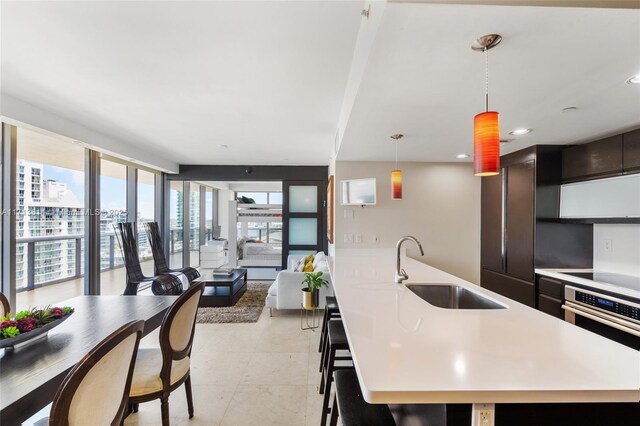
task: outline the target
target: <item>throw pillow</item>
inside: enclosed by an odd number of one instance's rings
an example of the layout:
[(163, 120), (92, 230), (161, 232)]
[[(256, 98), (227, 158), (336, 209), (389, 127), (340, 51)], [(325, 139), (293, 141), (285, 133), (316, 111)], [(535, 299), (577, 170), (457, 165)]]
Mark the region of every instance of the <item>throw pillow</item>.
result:
[(305, 258), (301, 258), (296, 264), (294, 268), (294, 271), (297, 272), (302, 272), (304, 268), (305, 262)]
[(316, 254), (314, 258), (313, 263), (314, 268), (318, 266), (318, 264), (324, 260), (326, 256), (325, 255), (323, 252), (320, 252)]
[(313, 262), (314, 258), (314, 254), (309, 254), (311, 255), (306, 256), (305, 261), (305, 263), (312, 262)]
[(307, 262), (304, 267), (303, 272), (313, 272), (314, 270), (314, 268), (312, 262)]

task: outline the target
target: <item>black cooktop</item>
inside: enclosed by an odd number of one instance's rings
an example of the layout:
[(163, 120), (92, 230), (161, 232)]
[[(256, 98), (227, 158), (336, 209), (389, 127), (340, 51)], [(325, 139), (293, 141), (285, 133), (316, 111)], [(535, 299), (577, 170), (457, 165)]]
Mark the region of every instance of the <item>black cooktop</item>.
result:
[(569, 275), (602, 283), (610, 284), (615, 286), (622, 287), (633, 290), (640, 291), (640, 277), (638, 277), (620, 274), (604, 272), (561, 272), (564, 274)]

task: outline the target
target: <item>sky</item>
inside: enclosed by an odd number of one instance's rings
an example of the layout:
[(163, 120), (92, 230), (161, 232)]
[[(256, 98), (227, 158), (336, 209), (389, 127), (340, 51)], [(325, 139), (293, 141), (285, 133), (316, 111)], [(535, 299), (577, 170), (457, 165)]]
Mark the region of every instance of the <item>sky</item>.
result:
[[(126, 184), (125, 180), (102, 175), (100, 180), (101, 190), (101, 209), (106, 210), (126, 210)], [(84, 173), (79, 171), (68, 169), (46, 164), (43, 164), (43, 178), (65, 183), (81, 203), (84, 203)], [(154, 186), (145, 184), (138, 183), (138, 209), (142, 218), (151, 219), (154, 217)]]

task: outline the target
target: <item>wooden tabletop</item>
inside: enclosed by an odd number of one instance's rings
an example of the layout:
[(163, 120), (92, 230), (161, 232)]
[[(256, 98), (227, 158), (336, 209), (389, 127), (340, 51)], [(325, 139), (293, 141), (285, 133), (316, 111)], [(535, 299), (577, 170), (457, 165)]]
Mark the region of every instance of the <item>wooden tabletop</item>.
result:
[(72, 367), (98, 343), (121, 326), (133, 320), (145, 320), (144, 336), (160, 325), (166, 311), (178, 296), (80, 296), (57, 304), (55, 306), (70, 306), (76, 309), (70, 318), (50, 331), (47, 338), (13, 351), (0, 350), (0, 424), (16, 424), (28, 418), (51, 402), (59, 386)]

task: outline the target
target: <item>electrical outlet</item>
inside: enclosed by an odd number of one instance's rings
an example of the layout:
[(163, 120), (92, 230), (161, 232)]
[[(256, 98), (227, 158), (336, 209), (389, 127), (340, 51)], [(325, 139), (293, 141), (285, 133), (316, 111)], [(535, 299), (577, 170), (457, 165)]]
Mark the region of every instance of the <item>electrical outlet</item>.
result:
[(613, 240), (611, 239), (605, 239), (604, 242), (604, 251), (607, 252), (613, 252)]
[(356, 234), (355, 234), (354, 238), (354, 242), (357, 244), (362, 243), (362, 234), (358, 234), (360, 233)]
[(374, 235), (373, 238), (372, 242), (375, 244), (381, 243), (380, 242), (380, 236), (378, 235)]
[(473, 404), (472, 415), (472, 426), (495, 426), (495, 404)]

